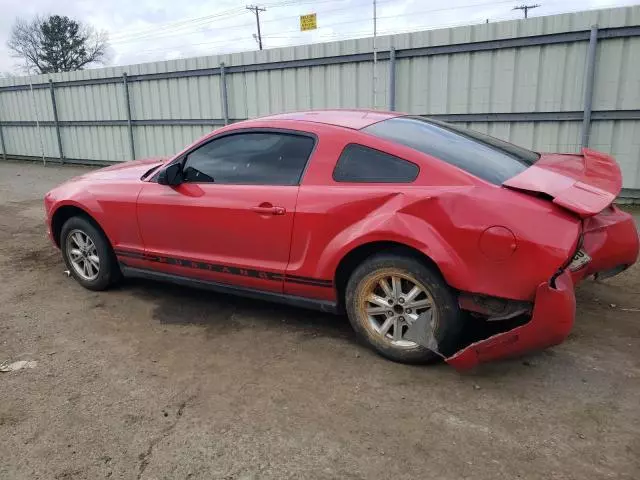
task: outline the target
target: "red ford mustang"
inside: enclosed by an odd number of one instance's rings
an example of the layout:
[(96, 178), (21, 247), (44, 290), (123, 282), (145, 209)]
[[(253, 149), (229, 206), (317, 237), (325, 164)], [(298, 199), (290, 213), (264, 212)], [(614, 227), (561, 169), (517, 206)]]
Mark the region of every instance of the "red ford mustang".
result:
[(419, 363), (441, 357), (458, 368), (561, 343), (571, 330), (575, 313), (574, 284), (589, 275), (605, 277), (617, 274), (637, 261), (639, 236), (632, 218), (612, 204), (621, 189), (621, 172), (612, 157), (584, 148), (579, 155), (539, 154), (476, 132), (425, 118), (375, 111), (315, 111), (284, 114), (237, 123), (212, 132), (167, 161), (154, 159), (124, 163), (80, 176), (51, 191), (44, 197), (50, 235), (75, 279), (87, 289), (103, 290), (124, 276), (142, 276), (336, 312), (346, 311), (356, 333), (380, 354), (397, 361)]

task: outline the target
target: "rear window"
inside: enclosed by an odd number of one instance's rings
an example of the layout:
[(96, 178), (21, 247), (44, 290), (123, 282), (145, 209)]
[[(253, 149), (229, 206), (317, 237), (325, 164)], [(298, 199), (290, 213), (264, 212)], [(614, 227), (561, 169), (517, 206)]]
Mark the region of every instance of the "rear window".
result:
[(410, 183), (417, 177), (419, 170), (418, 166), (412, 163), (389, 154), (358, 144), (350, 144), (345, 147), (339, 158), (333, 173), (334, 180), (338, 182), (377, 183)]
[(364, 132), (404, 145), (442, 160), (485, 180), (498, 185), (524, 171), (538, 160), (539, 154), (487, 135), (449, 124), (421, 117), (396, 117), (372, 125), (363, 129)]

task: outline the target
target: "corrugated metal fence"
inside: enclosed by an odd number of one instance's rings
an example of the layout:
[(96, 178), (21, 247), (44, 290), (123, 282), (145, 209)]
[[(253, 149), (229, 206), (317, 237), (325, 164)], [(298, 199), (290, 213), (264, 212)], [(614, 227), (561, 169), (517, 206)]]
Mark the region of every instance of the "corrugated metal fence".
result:
[(0, 149), (6, 157), (44, 158), (70, 162), (111, 162), (158, 155), (170, 155), (212, 129), (237, 120), (286, 111), (323, 108), (377, 108), (392, 109), (466, 123), (469, 127), (539, 151), (578, 151), (583, 144), (615, 155), (623, 169), (625, 196), (636, 196), (640, 188), (640, 7), (634, 6), (380, 37), (374, 106), (372, 38), (217, 56), (213, 56), (41, 76), (0, 79)]

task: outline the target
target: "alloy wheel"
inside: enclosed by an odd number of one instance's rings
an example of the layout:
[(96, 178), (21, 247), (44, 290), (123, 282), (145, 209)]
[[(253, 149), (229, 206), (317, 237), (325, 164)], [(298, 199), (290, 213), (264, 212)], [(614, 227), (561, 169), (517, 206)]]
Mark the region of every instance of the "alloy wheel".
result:
[(358, 304), (358, 311), (367, 319), (365, 323), (368, 328), (396, 347), (413, 348), (417, 346), (415, 342), (404, 338), (409, 326), (413, 324), (422, 313), (432, 309), (434, 325), (437, 325), (437, 311), (434, 307), (434, 300), (428, 289), (414, 277), (399, 269), (385, 269), (385, 271), (379, 272), (366, 279), (360, 294)]
[(100, 260), (95, 243), (86, 233), (79, 229), (75, 229), (68, 233), (66, 241), (66, 249), (68, 260), (75, 272), (83, 279), (89, 281), (95, 280), (98, 276), (100, 271)]

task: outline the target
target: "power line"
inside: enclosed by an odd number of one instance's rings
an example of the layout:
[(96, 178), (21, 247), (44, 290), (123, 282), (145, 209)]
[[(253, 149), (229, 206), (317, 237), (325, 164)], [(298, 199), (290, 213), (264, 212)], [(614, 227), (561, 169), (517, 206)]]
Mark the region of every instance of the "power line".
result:
[[(162, 33), (169, 29), (174, 29), (176, 26), (182, 28), (183, 25), (188, 24), (187, 26), (194, 26), (191, 24), (201, 23), (214, 18), (223, 20), (237, 16), (243, 13), (245, 9), (238, 7), (220, 12), (214, 14), (161, 24), (155, 25), (149, 28), (134, 30), (130, 32), (126, 31), (110, 35), (110, 39), (119, 41), (126, 38), (156, 33)], [(341, 2), (344, 0), (285, 0), (281, 2), (263, 4), (264, 7), (273, 7), (290, 6), (312, 4)], [(242, 26), (249, 26), (252, 24), (242, 24)], [(346, 8), (334, 9), (337, 10), (343, 10)], [(287, 18), (295, 18), (293, 17), (284, 17)]]
[(130, 32), (125, 31), (114, 35), (110, 35), (110, 39), (114, 39), (118, 42), (125, 39), (145, 36), (183, 28), (206, 22), (210, 20), (222, 20), (242, 14), (244, 10), (239, 8), (232, 9), (223, 11), (210, 15), (161, 24), (152, 26), (152, 27), (139, 30), (135, 30)]
[[(403, 30), (393, 29), (377, 32), (383, 35), (390, 35), (415, 32), (419, 30), (429, 30), (454, 27), (459, 26), (473, 25), (475, 23), (483, 23), (485, 20), (479, 19), (475, 22), (466, 21), (454, 23), (437, 25), (417, 25)], [(337, 40), (358, 38), (371, 36), (371, 29), (364, 30), (338, 33), (325, 33), (315, 37), (318, 39)], [(227, 44), (247, 39), (247, 36), (233, 38), (188, 44), (188, 46), (206, 46)], [(301, 38), (308, 39), (307, 34), (291, 35), (280, 35), (287, 32), (280, 32), (276, 34), (269, 34), (263, 35), (263, 38), (276, 39), (286, 39)], [(144, 50), (136, 53), (154, 53), (170, 51), (181, 47), (168, 47), (168, 48)], [(308, 44), (308, 41), (291, 44), (287, 46), (295, 46)], [(353, 35), (357, 37), (350, 37)]]
[[(242, 14), (243, 9), (231, 9), (213, 15), (175, 22), (164, 29), (161, 25), (146, 32), (131, 33), (127, 39), (125, 34), (121, 34), (112, 44), (122, 44), (136, 42), (151, 39), (158, 39), (178, 35), (192, 35), (206, 30), (205, 25), (209, 19), (215, 19), (214, 21), (223, 21)], [(508, 3), (513, 3), (509, 0), (504, 1), (476, 3), (451, 7), (417, 11), (406, 14), (377, 17), (384, 19), (406, 16), (422, 13), (428, 13), (497, 5)], [(337, 2), (342, 0), (284, 0), (280, 2), (263, 4), (268, 7), (272, 5), (279, 6), (296, 5)], [(293, 15), (267, 20), (261, 20), (261, 25), (292, 19), (298, 19), (299, 15)], [(332, 12), (348, 10), (353, 10), (354, 6), (342, 7), (317, 12), (322, 15)], [(252, 23), (245, 23), (237, 25), (225, 26), (225, 31), (247, 27), (251, 27)], [(325, 27), (360, 22), (360, 19), (346, 22), (324, 25)], [(193, 28), (198, 26), (202, 27), (187, 33), (180, 31), (186, 28)], [(300, 32), (296, 30), (279, 31), (278, 34)], [(502, 15), (491, 17), (495, 20), (509, 18)], [(377, 0), (377, 4), (391, 2), (396, 0)], [(612, 3), (607, 5), (601, 5), (597, 8), (617, 5)], [(261, 38), (272, 36), (264, 33)], [(552, 0), (544, 5), (558, 2)], [(557, 13), (574, 11), (569, 9)], [(367, 7), (367, 4), (357, 6)], [(227, 18), (221, 18), (224, 14)], [(409, 28), (418, 28), (414, 26)]]
[(285, 6), (294, 6), (312, 4), (329, 3), (333, 3), (342, 2), (345, 0), (284, 0), (280, 2), (261, 4), (266, 7), (273, 8)]
[[(115, 45), (145, 41), (152, 39), (169, 37), (179, 35), (187, 36), (198, 32), (208, 28), (212, 21), (211, 19), (202, 19), (202, 20), (172, 27), (155, 29), (153, 31), (117, 38), (113, 41), (111, 43)], [(213, 21), (218, 20), (226, 20), (242, 14), (244, 12), (239, 12), (232, 16), (213, 19)]]
[[(167, 29), (159, 27), (152, 29), (148, 32), (142, 32), (137, 39), (135, 34), (130, 35), (135, 38), (127, 38), (121, 36), (111, 43), (126, 43), (148, 39), (152, 37), (157, 38), (161, 38), (183, 33), (181, 32), (175, 32), (175, 30), (201, 25), (208, 22), (210, 18), (223, 14), (218, 14), (191, 19), (175, 23), (184, 23), (193, 22), (192, 24), (181, 26), (175, 28), (173, 34), (170, 29), (167, 35)], [(291, 15), (268, 20), (260, 20), (260, 24), (279, 22), (290, 19), (299, 19), (299, 15)], [(319, 14), (328, 14), (326, 13), (348, 10), (353, 10), (354, 6), (349, 7), (343, 7), (320, 11)], [(316, 1), (309, 1), (303, 0), (304, 3), (296, 2), (295, 5), (337, 2), (343, 0), (324, 0), (324, 2)], [(253, 25), (252, 23), (244, 23), (239, 25), (225, 26), (225, 30), (249, 27)], [(244, 10), (241, 9), (239, 13), (232, 14), (225, 18), (217, 18), (214, 20), (226, 20), (242, 14)], [(397, 0), (377, 0), (379, 3), (392, 2)], [(285, 6), (284, 1), (277, 6)], [(287, 5), (293, 0), (287, 0)], [(356, 5), (360, 7), (365, 5)], [(270, 5), (266, 4), (267, 8)]]
[(256, 18), (257, 30), (257, 39), (260, 51), (263, 49), (261, 32), (260, 27), (260, 12), (265, 12), (266, 8), (255, 5), (246, 6), (246, 9), (251, 11), (255, 13)]
[[(404, 16), (412, 16), (418, 13), (428, 13), (463, 9), (484, 6), (491, 6), (509, 3), (513, 3), (513, 0), (503, 0), (499, 1), (477, 3), (433, 9), (413, 11), (409, 13), (395, 15), (379, 16), (377, 18), (392, 18)], [(322, 11), (317, 11), (318, 15), (321, 15), (332, 12), (348, 10), (353, 11), (355, 6), (351, 5), (350, 7), (343, 7)], [(300, 15), (293, 15), (262, 21), (262, 24), (277, 22), (287, 19), (298, 19)], [(348, 23), (362, 22), (362, 18), (358, 18), (358, 19), (346, 22), (341, 22), (329, 25), (330, 26)], [(392, 3), (398, 0), (377, 0), (377, 4), (386, 3)], [(368, 3), (356, 6), (370, 8), (371, 4), (371, 0), (368, 0)]]
[(517, 6), (512, 9), (513, 10), (523, 10), (524, 14), (524, 18), (527, 19), (528, 17), (528, 10), (531, 9), (537, 8), (541, 6), (540, 4), (526, 5), (522, 4), (524, 5)]
[[(413, 16), (416, 14), (429, 13), (456, 10), (476, 7), (497, 5), (501, 4), (512, 3), (512, 0), (501, 0), (503, 1), (477, 3), (452, 7), (414, 11), (404, 14), (394, 15), (378, 16), (377, 19), (389, 19), (407, 16)], [(269, 24), (276, 22), (280, 22), (290, 19), (299, 19), (298, 15), (293, 16), (288, 16), (267, 20), (260, 20), (260, 25)], [(327, 27), (331, 27), (339, 25), (344, 25), (354, 23), (361, 23), (362, 21), (359, 17), (358, 19), (324, 25)], [(233, 25), (224, 27), (225, 31), (247, 27), (249, 27), (253, 24), (245, 23), (246, 24)], [(342, 7), (319, 12), (319, 14), (325, 14), (331, 12), (349, 10), (353, 10), (353, 7)], [(172, 36), (181, 32), (165, 34), (160, 30), (154, 38), (162, 38)], [(293, 30), (279, 31), (278, 34), (293, 33), (298, 33), (299, 29)], [(391, 2), (396, 0), (377, 0), (377, 4)], [(127, 43), (140, 40), (136, 39), (134, 40), (120, 41), (112, 43)], [(262, 38), (268, 37), (271, 35), (265, 34)], [(201, 29), (190, 34), (198, 33)], [(146, 37), (141, 40), (150, 38)], [(368, 5), (360, 5), (364, 7)]]
[(119, 38), (112, 42), (114, 44), (122, 44), (139, 42), (151, 39), (156, 39), (172, 37), (178, 35), (187, 36), (195, 34), (209, 29), (216, 20), (228, 20), (240, 15), (244, 15), (244, 10), (234, 15), (215, 20), (206, 19), (172, 28), (160, 29), (139, 35), (128, 37)]
[[(473, 20), (468, 20), (461, 22), (435, 25), (431, 24), (423, 25), (411, 25), (404, 29), (393, 28), (377, 32), (384, 35), (390, 35), (414, 32), (421, 30), (428, 30), (453, 27), (481, 23), (485, 22), (484, 17), (474, 22)], [(166, 47), (168, 48), (144, 50), (136, 53), (159, 53), (182, 48), (186, 46), (218, 45), (231, 43), (247, 39), (247, 36), (233, 38), (226, 38), (207, 42), (191, 43), (187, 45)], [(314, 39), (340, 40), (358, 38), (352, 36), (371, 36), (371, 28), (361, 31), (324, 33), (314, 36)], [(456, 7), (434, 9), (418, 11), (399, 15), (390, 15), (377, 18), (392, 18), (423, 13), (460, 9), (490, 5), (502, 4), (511, 2), (507, 0), (506, 1), (479, 3), (464, 5)], [(308, 39), (308, 35), (302, 34), (297, 30), (280, 31), (276, 33), (263, 35), (263, 38), (284, 38), (293, 40), (295, 37)], [(337, 25), (359, 22), (362, 20), (340, 22), (325, 26), (330, 27)], [(298, 18), (298, 15), (293, 17), (285, 17), (275, 20), (270, 20), (261, 22), (266, 23), (276, 21), (280, 21), (286, 18)], [(308, 40), (299, 43), (289, 43), (288, 46), (294, 46), (308, 44)], [(555, 14), (566, 13), (574, 10), (564, 10), (549, 12), (551, 14)], [(496, 20), (508, 19), (500, 15)], [(393, 0), (377, 0), (378, 3)], [(297, 33), (297, 35), (285, 35), (289, 33)], [(558, 3), (552, 0), (546, 3)], [(225, 30), (237, 27), (225, 27)]]
[[(416, 14), (437, 12), (442, 11), (448, 11), (450, 10), (467, 8), (479, 6), (502, 4), (507, 3), (511, 3), (511, 0), (503, 0), (496, 2), (488, 2), (480, 4), (474, 4), (456, 7), (434, 9), (413, 11), (409, 13), (394, 15), (381, 16), (377, 15), (377, 19), (387, 19), (398, 18), (408, 16), (415, 16)], [(339, 22), (326, 25), (328, 27), (334, 27), (338, 25), (342, 25), (356, 23), (362, 23), (362, 18), (352, 20)], [(295, 30), (280, 31), (278, 34), (299, 32), (298, 28)], [(264, 21), (263, 23), (283, 20), (279, 19)], [(377, 0), (377, 4), (381, 3), (381, 0)], [(291, 17), (295, 19), (299, 17)], [(372, 33), (370, 29), (368, 33)]]
[[(511, 3), (511, 0), (504, 0), (500, 2), (491, 2), (448, 8), (443, 8), (417, 11), (405, 14), (381, 16), (377, 16), (377, 19), (389, 19), (414, 15), (418, 13), (426, 13), (466, 8), (484, 5), (493, 5), (503, 3)], [(405, 33), (429, 27), (433, 27), (430, 29), (443, 28), (464, 25), (468, 25), (473, 22), (467, 20), (462, 22), (454, 23), (443, 25), (414, 25), (403, 31), (396, 29), (379, 32), (386, 35), (388, 34)], [(371, 28), (366, 30), (354, 32), (340, 32), (327, 35), (321, 34), (318, 38), (334, 38), (339, 39), (344, 38), (349, 35), (356, 35), (371, 36)], [(248, 37), (243, 36), (242, 37), (228, 38), (204, 42), (190, 43), (189, 46), (218, 45), (244, 40)], [(302, 34), (297, 30), (285, 30), (272, 35), (266, 34), (262, 38), (290, 38), (295, 35), (282, 36), (283, 34), (296, 33), (300, 36), (307, 36)], [(328, 27), (356, 23), (362, 23), (361, 19), (347, 21), (334, 23), (326, 26)], [(181, 47), (171, 47), (164, 49), (157, 49), (147, 50), (144, 52), (161, 52)], [(261, 22), (264, 24), (273, 20)], [(376, 1), (380, 4), (380, 0)]]

